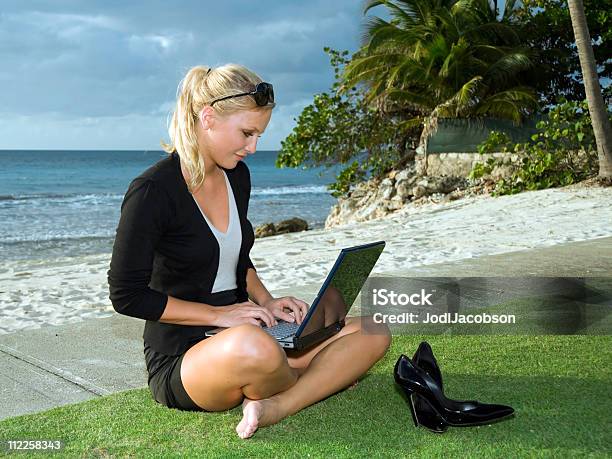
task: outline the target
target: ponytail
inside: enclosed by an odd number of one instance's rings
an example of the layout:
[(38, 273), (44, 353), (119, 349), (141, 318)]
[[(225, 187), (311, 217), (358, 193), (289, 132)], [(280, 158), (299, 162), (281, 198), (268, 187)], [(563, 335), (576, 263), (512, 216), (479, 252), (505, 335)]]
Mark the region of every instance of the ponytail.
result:
[[(252, 91), (262, 80), (258, 75), (243, 66), (235, 64), (227, 64), (221, 67), (215, 68), (203, 66), (195, 66), (190, 69), (178, 86), (176, 106), (173, 114), (168, 124), (168, 130), (171, 143), (160, 142), (163, 148), (169, 154), (176, 151), (189, 177), (187, 185), (190, 193), (194, 193), (203, 183), (205, 178), (205, 169), (204, 160), (198, 149), (197, 132), (197, 125), (202, 108), (217, 98), (232, 94)], [(274, 107), (273, 103), (265, 107), (258, 107), (252, 97), (241, 97), (220, 101), (213, 106), (215, 113), (220, 116), (225, 116), (241, 110), (270, 109)]]
[(194, 104), (193, 95), (199, 93), (205, 79), (211, 68), (197, 66), (190, 69), (179, 85), (177, 92), (177, 98), (176, 107), (169, 124), (168, 130), (173, 143), (169, 144), (162, 143), (162, 147), (169, 153), (176, 151), (181, 158), (181, 162), (189, 174), (188, 187), (191, 194), (203, 184), (205, 176), (204, 162), (198, 150), (196, 127), (199, 115), (194, 110)]

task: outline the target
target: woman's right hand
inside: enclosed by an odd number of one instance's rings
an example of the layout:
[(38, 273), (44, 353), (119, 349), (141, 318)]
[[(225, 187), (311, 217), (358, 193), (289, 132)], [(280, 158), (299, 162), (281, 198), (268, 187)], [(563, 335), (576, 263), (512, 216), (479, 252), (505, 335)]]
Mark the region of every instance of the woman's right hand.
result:
[(239, 303), (227, 306), (214, 307), (219, 311), (218, 319), (216, 325), (220, 327), (230, 327), (248, 323), (260, 326), (262, 321), (269, 327), (277, 324), (277, 321), (269, 310), (250, 301)]

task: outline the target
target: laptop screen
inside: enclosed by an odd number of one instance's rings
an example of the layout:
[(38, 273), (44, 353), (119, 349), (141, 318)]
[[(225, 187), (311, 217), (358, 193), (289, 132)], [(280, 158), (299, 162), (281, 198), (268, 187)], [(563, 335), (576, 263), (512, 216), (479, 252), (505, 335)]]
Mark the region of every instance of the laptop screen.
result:
[(310, 318), (300, 333), (298, 329), (297, 336), (303, 337), (343, 320), (359, 294), (361, 289), (378, 259), (384, 247), (384, 242), (380, 242), (342, 250), (335, 264), (318, 294), (309, 311)]

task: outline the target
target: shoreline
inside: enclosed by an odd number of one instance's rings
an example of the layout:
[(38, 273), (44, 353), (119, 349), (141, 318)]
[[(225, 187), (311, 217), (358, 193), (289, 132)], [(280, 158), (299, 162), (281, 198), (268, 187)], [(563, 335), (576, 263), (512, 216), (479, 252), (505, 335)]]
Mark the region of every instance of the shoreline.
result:
[[(526, 192), (509, 196), (494, 197), (479, 195), (444, 203), (428, 203), (417, 206), (408, 206), (383, 218), (325, 229), (317, 229), (256, 239), (251, 256), (260, 277), (270, 291), (321, 282), (334, 262), (341, 248), (381, 240), (387, 240), (387, 245), (372, 274), (388, 273), (414, 267), (536, 248), (612, 236), (612, 188), (574, 186), (569, 187)], [(0, 270), (0, 313), (3, 317), (0, 334), (50, 325), (79, 322), (85, 318), (106, 317), (116, 314), (109, 301), (106, 277), (111, 253), (44, 260), (7, 261)]]

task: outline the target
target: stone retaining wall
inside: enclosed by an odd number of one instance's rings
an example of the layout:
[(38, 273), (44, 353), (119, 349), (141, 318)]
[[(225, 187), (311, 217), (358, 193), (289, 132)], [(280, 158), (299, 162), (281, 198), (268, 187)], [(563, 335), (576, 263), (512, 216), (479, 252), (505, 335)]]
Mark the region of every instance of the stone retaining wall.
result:
[(416, 155), (417, 170), (420, 175), (435, 176), (450, 176), (467, 177), (475, 164), (480, 162), (484, 163), (489, 158), (504, 158), (504, 164), (507, 166), (497, 167), (492, 171), (491, 176), (495, 177), (499, 177), (507, 175), (509, 171), (508, 165), (514, 162), (518, 161), (518, 155), (513, 153), (493, 153), (489, 154), (467, 153), (436, 153), (426, 155), (420, 154)]
[(510, 164), (519, 160), (519, 155), (512, 153), (493, 153), (489, 154), (469, 153), (436, 153), (428, 155), (417, 154), (414, 163), (404, 170), (391, 172), (381, 180), (372, 180), (358, 184), (348, 195), (339, 199), (337, 204), (332, 208), (324, 226), (328, 228), (352, 222), (365, 221), (381, 217), (399, 210), (407, 203), (432, 199), (436, 202), (457, 199), (462, 195), (461, 191), (469, 185), (468, 177), (474, 165), (479, 162), (485, 162), (490, 158), (503, 158), (502, 165), (496, 166), (490, 174), (484, 177), (496, 180), (510, 173)]
[(435, 195), (442, 196), (465, 186), (466, 182), (465, 178), (454, 176), (432, 176), (424, 177), (416, 174), (416, 164), (411, 164), (409, 168), (399, 171), (391, 171), (384, 179), (374, 179), (360, 183), (345, 197), (339, 198), (338, 202), (331, 210), (326, 220), (325, 227), (327, 228), (351, 222), (365, 221), (381, 217), (400, 209), (409, 201), (413, 201)]

